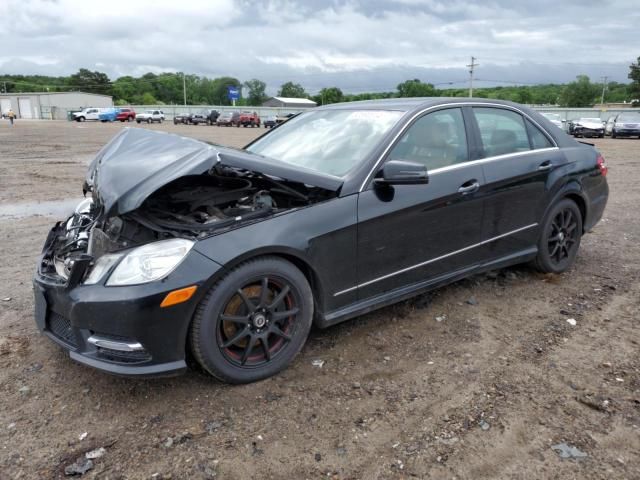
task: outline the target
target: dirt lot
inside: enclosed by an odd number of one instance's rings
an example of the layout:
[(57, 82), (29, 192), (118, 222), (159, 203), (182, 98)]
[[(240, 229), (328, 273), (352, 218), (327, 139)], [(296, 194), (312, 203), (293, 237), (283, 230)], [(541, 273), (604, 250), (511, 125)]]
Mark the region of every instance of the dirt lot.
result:
[[(30, 282), (35, 260), (53, 218), (41, 215), (18, 216), (19, 211), (39, 212), (30, 202), (79, 198), (86, 163), (122, 125), (19, 121), (13, 129), (0, 122), (0, 257), (0, 478), (63, 478), (65, 468), (86, 452), (104, 446), (105, 452), (83, 478), (140, 479), (154, 478), (291, 479), (511, 478), (640, 479), (640, 140), (595, 140), (609, 164), (610, 200), (603, 221), (585, 238), (574, 269), (561, 276), (543, 276), (525, 267), (513, 268), (459, 282), (441, 290), (323, 331), (315, 331), (292, 367), (277, 377), (247, 386), (224, 386), (195, 371), (174, 379), (139, 381), (112, 377), (73, 363), (60, 349), (38, 333), (32, 318), (33, 305)], [(260, 132), (255, 129), (163, 125), (151, 126), (229, 145), (242, 145)], [(564, 441), (588, 455), (580, 459), (562, 459), (551, 447)], [(317, 358), (325, 362), (322, 368), (311, 365)]]

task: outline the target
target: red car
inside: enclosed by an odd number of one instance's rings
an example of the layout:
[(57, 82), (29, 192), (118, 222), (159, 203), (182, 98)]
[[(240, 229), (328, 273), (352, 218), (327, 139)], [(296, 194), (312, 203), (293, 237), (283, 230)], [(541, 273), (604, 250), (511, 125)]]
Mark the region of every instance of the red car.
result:
[(120, 108), (119, 112), (116, 116), (116, 120), (123, 122), (128, 121), (130, 122), (136, 119), (136, 112), (131, 108)]
[(256, 112), (252, 112), (244, 111), (240, 115), (238, 126), (242, 125), (244, 127), (250, 126), (253, 127), (255, 126), (260, 127), (260, 118)]

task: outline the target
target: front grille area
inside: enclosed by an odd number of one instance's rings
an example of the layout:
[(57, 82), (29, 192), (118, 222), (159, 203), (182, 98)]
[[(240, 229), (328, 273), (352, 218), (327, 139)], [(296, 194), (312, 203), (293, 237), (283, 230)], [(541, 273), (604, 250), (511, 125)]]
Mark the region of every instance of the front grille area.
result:
[(98, 356), (103, 359), (112, 362), (132, 364), (145, 362), (151, 360), (151, 357), (147, 351), (143, 350), (130, 352), (108, 349), (109, 348), (98, 347), (97, 352)]
[(50, 311), (48, 318), (48, 326), (53, 335), (73, 347), (77, 347), (76, 337), (71, 326), (70, 320), (59, 314)]

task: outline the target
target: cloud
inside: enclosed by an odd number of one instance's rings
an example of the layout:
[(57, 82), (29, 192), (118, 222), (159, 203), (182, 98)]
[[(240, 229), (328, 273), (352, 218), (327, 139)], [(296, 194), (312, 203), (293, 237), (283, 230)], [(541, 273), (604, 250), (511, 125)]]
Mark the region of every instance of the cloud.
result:
[(635, 0), (613, 0), (604, 5), (599, 1), (515, 0), (494, 0), (481, 4), (468, 0), (306, 0), (192, 0), (181, 2), (170, 0), (89, 2), (80, 0), (4, 0), (5, 21), (0, 33), (0, 72), (68, 75), (83, 67), (107, 72), (113, 78), (123, 75), (140, 75), (147, 72), (184, 71), (209, 76), (232, 75), (244, 80), (255, 77), (267, 81), (271, 93), (287, 80), (294, 80), (313, 92), (324, 86), (338, 85), (346, 91), (393, 90), (399, 81), (416, 77), (429, 82), (463, 86), (468, 75), (466, 66), (472, 55), (479, 59), (477, 74), (480, 86), (483, 81), (528, 83), (569, 81), (583, 72), (595, 79), (606, 74), (611, 80), (625, 81), (629, 63), (638, 56), (636, 31), (640, 16)]

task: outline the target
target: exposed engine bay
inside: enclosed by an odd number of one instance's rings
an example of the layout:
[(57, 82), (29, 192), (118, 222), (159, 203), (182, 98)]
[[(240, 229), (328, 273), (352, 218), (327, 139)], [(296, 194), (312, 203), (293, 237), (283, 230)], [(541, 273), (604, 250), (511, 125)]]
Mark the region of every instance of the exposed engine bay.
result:
[(198, 239), (293, 209), (302, 207), (334, 197), (336, 192), (295, 182), (280, 180), (263, 174), (218, 164), (205, 174), (183, 176), (163, 186), (145, 199), (139, 208), (123, 214), (106, 216), (99, 193), (91, 190), (91, 198), (87, 197), (65, 222), (59, 222), (51, 232), (45, 247), (45, 255), (41, 267), (42, 273), (54, 275), (68, 280), (75, 264), (82, 261), (88, 267), (94, 260), (106, 253), (111, 253), (163, 239), (176, 238)]

